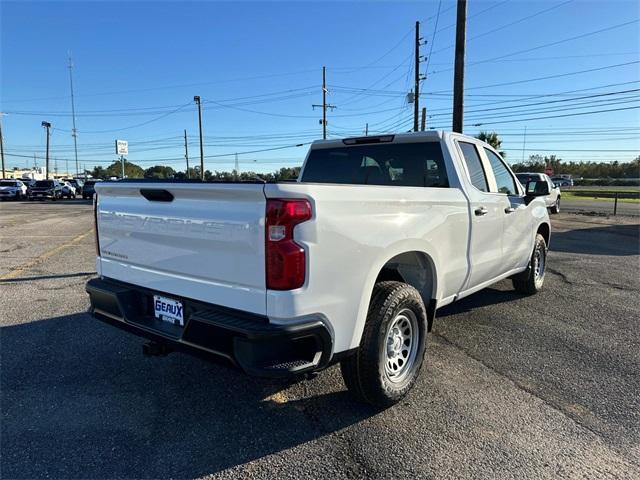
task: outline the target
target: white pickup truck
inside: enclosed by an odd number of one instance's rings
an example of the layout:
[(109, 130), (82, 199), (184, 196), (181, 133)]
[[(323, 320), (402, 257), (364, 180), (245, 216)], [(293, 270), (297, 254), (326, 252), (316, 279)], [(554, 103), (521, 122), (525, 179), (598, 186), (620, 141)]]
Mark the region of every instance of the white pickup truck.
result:
[(273, 377), (312, 374), (339, 361), (347, 388), (363, 401), (382, 406), (396, 403), (413, 387), (423, 362), (427, 334), (431, 329), (437, 309), (509, 277), (517, 291), (533, 295), (543, 284), (551, 226), (542, 196), (549, 194), (548, 185), (533, 181), (523, 187), (498, 153), (487, 144), (462, 134), (427, 132), (320, 141), (312, 144), (297, 182), (266, 183), (262, 182), (223, 183), (183, 181), (134, 181), (97, 183), (95, 207), (98, 277), (86, 283), (94, 317), (151, 340), (145, 352), (160, 355), (177, 349), (227, 360), (250, 374)]

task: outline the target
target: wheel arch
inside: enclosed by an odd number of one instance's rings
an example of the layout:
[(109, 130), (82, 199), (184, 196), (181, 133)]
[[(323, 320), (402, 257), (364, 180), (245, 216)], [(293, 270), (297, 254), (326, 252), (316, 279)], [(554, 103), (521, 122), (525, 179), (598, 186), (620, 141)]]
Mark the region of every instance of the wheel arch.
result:
[(548, 223), (544, 222), (537, 227), (536, 234), (538, 234), (542, 235), (548, 248), (549, 247), (550, 239), (550, 226)]
[(367, 279), (360, 304), (359, 311), (351, 343), (352, 347), (357, 347), (360, 342), (373, 292), (374, 285), (379, 281), (390, 280), (402, 281), (414, 287), (420, 293), (426, 310), (428, 322), (428, 330), (431, 330), (437, 303), (438, 293), (442, 286), (438, 283), (438, 266), (437, 257), (423, 248), (407, 245), (402, 248), (397, 248), (390, 252), (382, 259), (374, 264)]

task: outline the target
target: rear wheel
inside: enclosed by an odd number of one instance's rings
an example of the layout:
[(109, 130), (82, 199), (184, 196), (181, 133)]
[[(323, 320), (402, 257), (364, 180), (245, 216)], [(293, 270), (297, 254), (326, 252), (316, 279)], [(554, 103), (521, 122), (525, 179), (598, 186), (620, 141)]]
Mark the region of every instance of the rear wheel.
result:
[(516, 291), (525, 294), (534, 294), (541, 290), (543, 286), (546, 269), (546, 264), (547, 246), (543, 236), (537, 233), (533, 251), (527, 269), (523, 272), (513, 277), (512, 282)]
[(346, 386), (355, 397), (370, 404), (382, 407), (390, 406), (401, 400), (411, 389), (417, 380), (423, 361), (425, 351), (427, 328), (427, 316), (421, 296), (415, 288), (402, 282), (386, 281), (375, 285), (360, 345), (356, 353), (341, 362), (341, 370)]

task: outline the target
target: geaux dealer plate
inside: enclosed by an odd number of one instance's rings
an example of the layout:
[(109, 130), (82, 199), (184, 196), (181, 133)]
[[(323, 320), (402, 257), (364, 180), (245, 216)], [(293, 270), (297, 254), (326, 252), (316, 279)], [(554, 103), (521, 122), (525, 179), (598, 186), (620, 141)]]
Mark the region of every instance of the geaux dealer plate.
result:
[(181, 302), (172, 299), (157, 295), (154, 295), (154, 311), (155, 317), (161, 320), (166, 321), (175, 325), (184, 326), (183, 306)]

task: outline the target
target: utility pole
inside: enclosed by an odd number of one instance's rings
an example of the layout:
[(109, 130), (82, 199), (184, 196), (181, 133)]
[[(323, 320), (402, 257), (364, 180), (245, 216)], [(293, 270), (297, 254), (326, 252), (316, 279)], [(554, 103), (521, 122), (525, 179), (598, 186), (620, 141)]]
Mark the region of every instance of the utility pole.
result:
[(419, 101), (420, 65), (420, 33), (419, 35), (420, 22), (416, 20), (415, 27), (415, 63), (414, 67), (415, 73), (414, 98), (414, 126), (413, 130), (417, 133), (419, 125), (418, 123), (419, 107)]
[(69, 71), (70, 85), (71, 97), (72, 119), (72, 135), (74, 143), (74, 152), (75, 158), (76, 176), (80, 175), (79, 174), (78, 158), (77, 149), (77, 135), (75, 113), (74, 93), (72, 72), (73, 68), (73, 64), (71, 54), (69, 52)]
[(425, 131), (426, 125), (426, 107), (423, 107), (422, 110), (421, 129), (421, 131)]
[(4, 139), (2, 131), (2, 116), (4, 115), (1, 111), (0, 114), (0, 153), (2, 168), (2, 178), (5, 179), (5, 166), (4, 149), (3, 142), (4, 144)]
[(49, 180), (49, 153), (50, 137), (50, 133), (51, 123), (46, 121), (42, 121), (41, 126), (45, 128), (46, 130), (46, 154), (45, 179)]
[(327, 139), (327, 126), (326, 113), (328, 108), (332, 110), (336, 108), (336, 106), (327, 104), (326, 99), (327, 92), (326, 81), (326, 66), (322, 66), (322, 105), (318, 105), (316, 104), (312, 105), (313, 109), (322, 107), (323, 116), (321, 122), (323, 129), (323, 139)]
[(365, 136), (368, 136), (368, 123), (366, 123), (365, 128)]
[(322, 92), (323, 112), (323, 116), (322, 120), (323, 124), (323, 139), (326, 139), (326, 128), (327, 124), (326, 117), (326, 95), (327, 91), (326, 84), (326, 68), (327, 67), (323, 66), (322, 73)]
[(184, 133), (184, 144), (185, 150), (186, 168), (187, 178), (190, 179), (189, 164), (188, 148), (187, 139), (187, 132), (185, 128)]
[(455, 56), (454, 74), (453, 117), (452, 131), (459, 133), (463, 133), (464, 83), (465, 43), (466, 41), (466, 18), (467, 0), (457, 0), (457, 14), (456, 33)]
[(527, 128), (525, 124), (524, 131), (523, 139), (522, 156), (522, 162), (524, 162), (525, 153), (526, 141), (526, 136)]
[(203, 141), (202, 125), (201, 104), (201, 100), (200, 96), (194, 96), (194, 100), (198, 106), (199, 133), (200, 147), (200, 174), (201, 180), (204, 180), (204, 164)]

